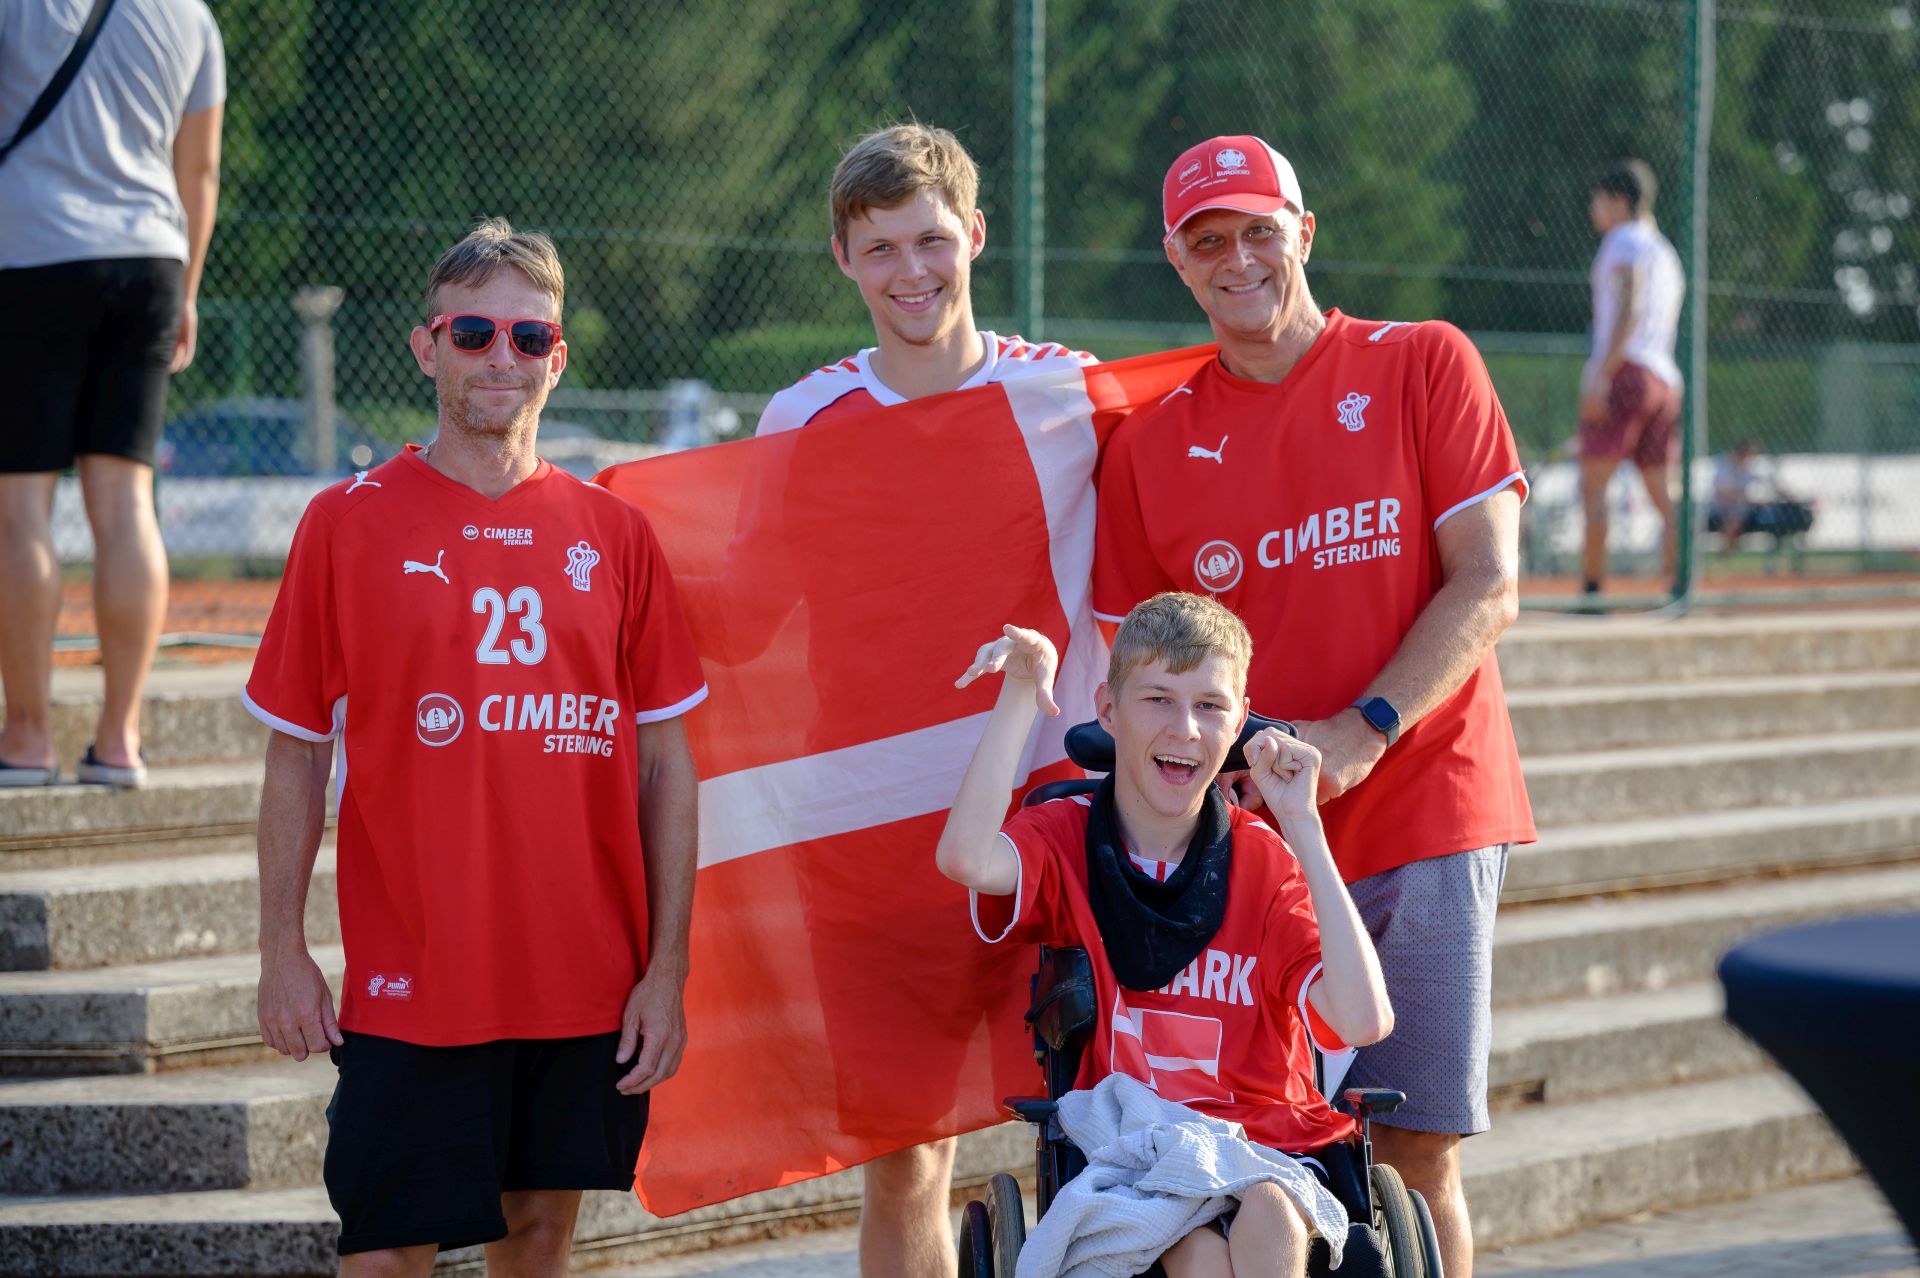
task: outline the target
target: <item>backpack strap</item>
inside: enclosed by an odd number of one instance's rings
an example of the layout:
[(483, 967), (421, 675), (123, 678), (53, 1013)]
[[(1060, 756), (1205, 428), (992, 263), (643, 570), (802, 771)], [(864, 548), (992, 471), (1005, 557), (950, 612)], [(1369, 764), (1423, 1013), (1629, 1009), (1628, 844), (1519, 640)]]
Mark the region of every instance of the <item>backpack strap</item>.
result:
[(49, 83), (32, 106), (13, 137), (0, 150), (0, 165), (8, 155), (49, 117), (67, 91), (92, 47), (101, 25), (116, 0), (94, 0), (93, 6), (74, 46)]

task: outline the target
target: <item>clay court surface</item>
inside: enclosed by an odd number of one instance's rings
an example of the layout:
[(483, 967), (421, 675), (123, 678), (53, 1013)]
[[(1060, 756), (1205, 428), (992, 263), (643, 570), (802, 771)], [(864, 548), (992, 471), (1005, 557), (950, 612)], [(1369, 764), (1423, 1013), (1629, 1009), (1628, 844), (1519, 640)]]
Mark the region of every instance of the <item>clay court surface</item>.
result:
[[(175, 580), (171, 585), (164, 633), (169, 636), (214, 636), (257, 637), (264, 629), (279, 583), (275, 578)], [(1905, 595), (1907, 601), (1920, 596), (1920, 573), (1837, 575), (1778, 573), (1721, 576), (1710, 572), (1706, 587), (1707, 607), (1715, 595), (1737, 596), (1744, 607), (1775, 598), (1781, 606), (1809, 606), (1809, 599), (1824, 592), (1844, 597), (1849, 608), (1874, 603), (1867, 595)], [(84, 643), (95, 631), (88, 583), (71, 581), (66, 584), (57, 630), (65, 642), (55, 658), (59, 665), (95, 664), (98, 650)], [(164, 661), (214, 661), (251, 660), (251, 647), (182, 643), (177, 639), (166, 645)], [(1540, 577), (1521, 580), (1523, 606), (1564, 604), (1578, 589), (1572, 578)], [(1609, 583), (1610, 594), (1642, 601), (1653, 598), (1660, 587), (1651, 579), (1622, 578)]]

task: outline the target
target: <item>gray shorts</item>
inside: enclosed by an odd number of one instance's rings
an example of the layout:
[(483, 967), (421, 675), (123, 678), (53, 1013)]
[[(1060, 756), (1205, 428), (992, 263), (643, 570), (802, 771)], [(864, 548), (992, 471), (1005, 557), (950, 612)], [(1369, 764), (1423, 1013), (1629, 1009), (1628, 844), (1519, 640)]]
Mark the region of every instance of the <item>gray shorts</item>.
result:
[(1350, 883), (1349, 892), (1378, 952), (1395, 1019), (1392, 1035), (1358, 1051), (1344, 1085), (1386, 1087), (1405, 1092), (1406, 1106), (1374, 1121), (1418, 1131), (1467, 1135), (1488, 1130), (1487, 1069), (1492, 1037), (1491, 992), (1493, 925), (1510, 846), (1502, 844), (1414, 862)]

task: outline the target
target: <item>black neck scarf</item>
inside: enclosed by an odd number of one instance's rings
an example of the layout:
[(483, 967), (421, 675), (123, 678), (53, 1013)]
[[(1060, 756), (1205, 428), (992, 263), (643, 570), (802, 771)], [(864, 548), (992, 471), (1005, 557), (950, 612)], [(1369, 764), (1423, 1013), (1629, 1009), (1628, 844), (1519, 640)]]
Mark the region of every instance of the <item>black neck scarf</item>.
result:
[(1164, 883), (1136, 868), (1126, 854), (1119, 831), (1113, 777), (1107, 777), (1093, 796), (1087, 830), (1088, 888), (1091, 906), (1109, 962), (1121, 987), (1141, 991), (1160, 990), (1199, 956), (1220, 927), (1226, 906), (1231, 847), (1229, 814), (1225, 800), (1216, 786), (1209, 785), (1193, 838), (1182, 861)]

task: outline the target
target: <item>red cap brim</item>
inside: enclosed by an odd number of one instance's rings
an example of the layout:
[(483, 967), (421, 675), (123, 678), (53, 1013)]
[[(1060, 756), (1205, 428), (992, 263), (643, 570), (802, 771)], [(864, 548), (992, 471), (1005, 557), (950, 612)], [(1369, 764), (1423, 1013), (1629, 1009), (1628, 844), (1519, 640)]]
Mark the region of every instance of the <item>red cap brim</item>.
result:
[(1185, 222), (1202, 212), (1217, 209), (1226, 209), (1254, 215), (1266, 215), (1294, 207), (1284, 196), (1266, 196), (1248, 193), (1227, 195), (1205, 201), (1184, 212), (1179, 221), (1166, 230), (1163, 241), (1167, 243)]

